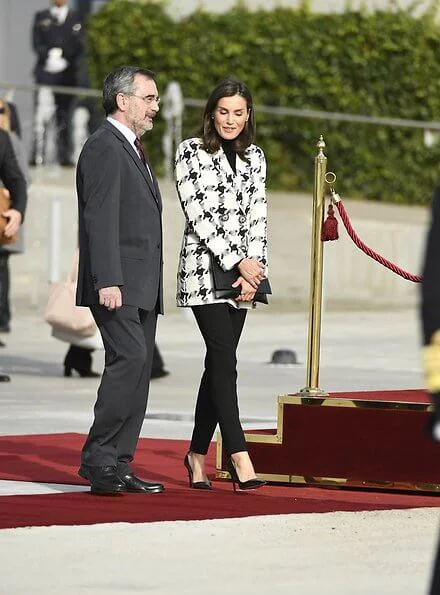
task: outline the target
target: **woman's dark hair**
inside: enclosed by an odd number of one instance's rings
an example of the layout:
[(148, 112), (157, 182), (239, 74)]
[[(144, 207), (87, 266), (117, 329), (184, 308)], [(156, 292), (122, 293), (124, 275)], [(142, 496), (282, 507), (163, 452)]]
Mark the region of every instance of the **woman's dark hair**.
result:
[(252, 143), (254, 139), (256, 126), (254, 114), (252, 96), (247, 86), (243, 83), (235, 79), (228, 78), (217, 85), (213, 90), (208, 98), (203, 115), (201, 127), (199, 131), (199, 135), (202, 140), (202, 148), (209, 153), (214, 153), (219, 150), (222, 140), (215, 127), (213, 117), (218, 104), (219, 100), (225, 97), (230, 97), (238, 95), (245, 99), (249, 116), (244, 128), (233, 142), (233, 148), (242, 159), (246, 160), (246, 150)]
[(134, 90), (134, 84), (135, 76), (138, 74), (142, 75), (149, 79), (154, 80), (155, 76), (154, 72), (146, 68), (130, 66), (123, 66), (109, 73), (104, 80), (103, 89), (103, 105), (106, 115), (110, 115), (116, 112), (118, 108), (117, 105), (116, 98), (119, 93), (133, 94)]

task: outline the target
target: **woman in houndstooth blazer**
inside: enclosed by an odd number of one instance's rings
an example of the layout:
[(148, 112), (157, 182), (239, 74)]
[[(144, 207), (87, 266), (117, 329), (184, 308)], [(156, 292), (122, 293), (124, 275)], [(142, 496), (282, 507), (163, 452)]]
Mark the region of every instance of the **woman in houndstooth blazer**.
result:
[[(195, 422), (190, 448), (184, 462), (188, 472), (190, 487), (198, 489), (211, 489), (205, 470), (205, 456), (218, 422), (226, 450), (230, 457), (229, 468), (234, 484), (238, 483), (241, 489), (255, 489), (266, 483), (257, 478), (248, 454), (244, 435), (240, 422), (236, 387), (237, 371), (236, 351), (248, 309), (254, 306), (253, 300), (260, 281), (267, 276), (267, 217), (265, 184), (266, 164), (263, 151), (252, 143), (255, 132), (255, 121), (251, 94), (245, 84), (229, 78), (218, 85), (207, 100), (199, 137), (184, 141), (179, 145), (176, 156), (176, 180), (178, 194), (186, 219), (178, 271), (177, 305), (184, 307), (191, 307), (206, 345), (205, 367), (199, 389), (195, 414)], [(233, 285), (241, 290), (238, 299), (216, 299), (212, 280), (211, 256), (224, 270), (237, 269), (237, 280)]]

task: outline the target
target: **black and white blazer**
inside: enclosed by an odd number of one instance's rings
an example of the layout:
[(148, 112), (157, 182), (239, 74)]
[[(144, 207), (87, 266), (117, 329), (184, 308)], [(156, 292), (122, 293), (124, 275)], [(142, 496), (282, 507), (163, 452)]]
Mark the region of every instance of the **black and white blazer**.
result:
[(230, 270), (243, 258), (254, 258), (265, 264), (265, 273), (267, 277), (267, 205), (265, 185), (266, 163), (263, 151), (257, 145), (251, 145), (247, 150), (247, 163), (237, 155), (235, 175), (223, 150), (211, 154), (202, 149), (199, 137), (182, 141), (177, 150), (175, 165), (177, 191), (186, 219), (177, 275), (177, 306), (190, 306), (221, 302), (227, 302), (236, 307), (242, 305), (234, 300), (216, 299), (214, 295), (210, 262), (210, 251), (224, 270)]

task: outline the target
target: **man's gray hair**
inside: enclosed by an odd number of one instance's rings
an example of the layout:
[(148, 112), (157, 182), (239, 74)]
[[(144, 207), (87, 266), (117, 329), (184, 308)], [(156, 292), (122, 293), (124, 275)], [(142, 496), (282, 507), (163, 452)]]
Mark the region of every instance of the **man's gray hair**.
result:
[(132, 94), (134, 90), (134, 83), (135, 75), (139, 74), (144, 76), (151, 80), (155, 80), (155, 73), (149, 69), (131, 66), (123, 66), (109, 73), (104, 80), (103, 89), (103, 105), (106, 115), (110, 115), (116, 112), (118, 108), (116, 98), (119, 93)]

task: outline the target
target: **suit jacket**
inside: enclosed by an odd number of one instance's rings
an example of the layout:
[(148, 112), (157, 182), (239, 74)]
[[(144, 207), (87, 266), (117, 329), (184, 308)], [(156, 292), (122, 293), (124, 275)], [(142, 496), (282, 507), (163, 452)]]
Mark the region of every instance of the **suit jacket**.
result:
[(430, 343), (433, 334), (440, 329), (440, 219), (440, 186), (435, 189), (432, 205), (431, 221), (427, 237), (425, 252), (422, 271), (421, 296), (421, 315), (423, 331), (423, 341), (425, 345)]
[[(33, 48), (37, 55), (37, 60), (34, 71), (37, 83), (45, 84), (68, 85), (76, 85), (76, 72), (78, 68), (80, 58), (84, 51), (84, 42), (83, 27), (79, 15), (74, 11), (69, 10), (65, 22), (60, 25), (54, 18), (49, 9), (36, 12), (34, 20), (32, 34)], [(66, 70), (59, 73), (47, 73), (44, 68), (50, 48), (62, 48), (62, 57), (66, 59), (69, 64)]]
[(5, 130), (0, 130), (0, 179), (4, 187), (9, 190), (11, 198), (11, 206), (21, 213), (23, 223), (27, 202), (27, 187), (24, 175), (19, 166), (9, 134)]
[(79, 267), (77, 291), (77, 304), (85, 306), (99, 303), (98, 290), (103, 287), (121, 286), (123, 304), (151, 310), (157, 305), (160, 312), (163, 313), (162, 280), (162, 227), (161, 218), (162, 202), (157, 182), (153, 173), (153, 180), (133, 147), (121, 132), (106, 120), (86, 142), (79, 157), (76, 180), (77, 186), (79, 221)]
[(266, 164), (263, 150), (252, 144), (247, 151), (248, 163), (237, 156), (235, 175), (222, 148), (214, 154), (210, 154), (201, 148), (201, 139), (193, 138), (180, 143), (176, 156), (176, 179), (177, 191), (186, 220), (178, 270), (177, 306), (189, 306), (226, 301), (236, 306), (235, 300), (216, 299), (214, 294), (210, 262), (210, 251), (224, 270), (230, 270), (243, 258), (255, 258), (265, 265), (267, 274), (267, 206), (265, 186)]

